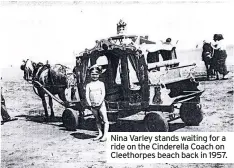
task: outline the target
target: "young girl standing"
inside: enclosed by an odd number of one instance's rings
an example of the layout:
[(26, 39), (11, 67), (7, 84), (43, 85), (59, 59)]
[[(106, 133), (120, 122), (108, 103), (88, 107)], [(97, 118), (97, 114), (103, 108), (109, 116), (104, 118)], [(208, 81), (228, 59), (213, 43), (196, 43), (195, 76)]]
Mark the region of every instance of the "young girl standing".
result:
[[(90, 68), (91, 76), (91, 82), (87, 84), (86, 89), (86, 98), (87, 102), (90, 107), (93, 114), (96, 120), (96, 124), (98, 129), (98, 136), (93, 140), (99, 140), (102, 142), (106, 141), (109, 128), (109, 124), (107, 116), (107, 112), (105, 102), (104, 100), (105, 96), (105, 86), (103, 82), (99, 81), (99, 76), (101, 72), (101, 69), (97, 66), (93, 66)], [(104, 124), (104, 132), (102, 132), (102, 121)]]

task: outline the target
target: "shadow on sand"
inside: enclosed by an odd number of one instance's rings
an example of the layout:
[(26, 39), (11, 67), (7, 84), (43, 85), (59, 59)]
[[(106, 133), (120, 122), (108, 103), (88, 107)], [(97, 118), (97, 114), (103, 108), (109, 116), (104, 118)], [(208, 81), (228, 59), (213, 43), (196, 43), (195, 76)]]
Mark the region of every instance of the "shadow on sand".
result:
[(180, 129), (185, 127), (186, 125), (183, 123), (169, 123), (169, 131), (172, 132)]
[[(145, 126), (143, 120), (127, 120), (121, 119), (116, 122), (110, 122), (109, 129), (110, 132), (146, 132)], [(94, 118), (90, 118), (83, 120), (80, 124), (77, 129), (93, 131), (97, 131), (96, 123)], [(174, 131), (185, 127), (185, 124), (183, 123), (179, 123), (173, 122), (175, 123), (169, 123), (169, 132), (173, 132)]]
[(50, 118), (46, 120), (44, 116), (38, 115), (31, 116), (29, 115), (19, 115), (15, 117), (22, 117), (26, 118), (26, 121), (31, 121), (41, 123), (43, 123), (48, 122), (46, 123), (54, 122), (52, 123), (57, 122), (62, 122), (62, 118), (60, 117), (54, 116), (56, 117)]
[[(110, 132), (146, 132), (145, 126), (143, 120), (132, 120), (120, 119), (115, 122), (110, 122), (109, 129)], [(33, 114), (35, 115), (19, 115), (15, 117), (24, 117), (27, 121), (31, 121), (44, 124), (53, 125), (60, 127), (60, 131), (61, 130), (72, 132), (65, 128), (62, 122), (62, 117), (55, 116), (54, 118), (50, 118), (46, 121), (44, 116), (42, 115), (37, 115)], [(94, 117), (90, 117), (85, 119), (79, 120), (79, 125), (77, 129), (78, 132), (70, 134), (76, 138), (83, 139), (87, 139), (92, 138), (92, 135), (90, 135), (82, 133), (78, 133), (79, 131), (80, 130), (97, 131), (96, 123)], [(185, 125), (184, 123), (176, 122), (172, 122), (174, 123), (169, 123), (169, 132), (172, 132), (180, 129), (186, 126)], [(60, 122), (62, 124), (57, 124)], [(75, 131), (74, 129), (73, 132)]]
[[(131, 120), (118, 120), (118, 122), (114, 123), (110, 123), (109, 132), (147, 132), (145, 131), (144, 122), (141, 120), (135, 121)], [(94, 118), (89, 118), (89, 119), (84, 120), (82, 125), (80, 125), (78, 129), (82, 130), (97, 131), (95, 120)], [(91, 139), (95, 137), (96, 136), (84, 133), (75, 132), (70, 134), (71, 135), (75, 138), (80, 139)], [(169, 122), (169, 132), (173, 132), (174, 131), (182, 128), (186, 126), (185, 125), (184, 123), (176, 123), (170, 124)]]
[(83, 133), (73, 133), (71, 134), (74, 138), (81, 139), (90, 139), (95, 137), (95, 136)]
[(217, 80), (216, 77), (210, 77), (210, 79), (207, 79), (207, 76), (199, 76), (195, 78), (197, 82), (198, 80), (198, 82), (205, 81), (213, 81)]

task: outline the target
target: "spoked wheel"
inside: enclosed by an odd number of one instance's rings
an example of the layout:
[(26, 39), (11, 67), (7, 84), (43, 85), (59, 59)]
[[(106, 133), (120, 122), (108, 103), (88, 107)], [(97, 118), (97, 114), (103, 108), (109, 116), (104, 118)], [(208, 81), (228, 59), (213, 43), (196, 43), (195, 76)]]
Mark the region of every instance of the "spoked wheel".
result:
[(149, 132), (168, 132), (169, 128), (168, 123), (164, 117), (163, 118), (162, 114), (158, 113), (152, 113), (154, 112), (147, 114), (144, 119), (145, 130)]
[(186, 125), (193, 126), (198, 126), (199, 124), (203, 119), (203, 112), (201, 108), (201, 105), (196, 103), (183, 103), (180, 108), (180, 116), (182, 120)]
[(71, 131), (75, 131), (79, 123), (78, 116), (78, 112), (70, 108), (66, 108), (68, 109), (65, 109), (62, 115), (62, 118), (63, 124), (66, 128), (66, 129)]

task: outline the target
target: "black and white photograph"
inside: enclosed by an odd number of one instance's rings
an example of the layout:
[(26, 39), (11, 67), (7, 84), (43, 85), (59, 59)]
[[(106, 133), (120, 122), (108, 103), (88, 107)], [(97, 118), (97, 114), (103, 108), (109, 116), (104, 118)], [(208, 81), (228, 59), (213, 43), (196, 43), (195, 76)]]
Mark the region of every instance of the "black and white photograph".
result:
[(230, 1), (204, 1), (197, 1), (26, 1), (0, 1), (0, 10), (1, 100), (1, 167), (6, 168), (71, 168), (157, 168), (234, 168), (234, 163), (219, 163), (218, 157), (216, 163), (134, 163), (109, 163), (106, 154), (106, 144), (110, 133), (133, 132), (137, 135), (146, 132), (152, 132), (152, 135), (158, 135), (162, 132), (167, 132), (175, 134), (181, 132), (234, 132), (233, 86), (234, 74), (234, 27), (233, 21), (234, 11), (234, 3)]

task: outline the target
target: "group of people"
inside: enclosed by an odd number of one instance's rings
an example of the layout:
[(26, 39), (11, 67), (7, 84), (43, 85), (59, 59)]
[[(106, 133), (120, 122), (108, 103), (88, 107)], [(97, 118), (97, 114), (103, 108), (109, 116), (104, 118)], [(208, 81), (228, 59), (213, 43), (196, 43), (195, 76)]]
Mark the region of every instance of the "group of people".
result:
[[(109, 124), (107, 115), (107, 111), (104, 99), (105, 99), (105, 87), (104, 83), (99, 80), (99, 76), (102, 72), (101, 66), (95, 65), (91, 67), (90, 68), (91, 82), (86, 85), (86, 97), (87, 103), (94, 116), (96, 120), (96, 124), (98, 129), (98, 136), (93, 140), (99, 140), (102, 142), (106, 141), (109, 128)], [(223, 79), (229, 73), (227, 70), (226, 61), (227, 55), (224, 43), (223, 44), (223, 39), (224, 39), (222, 34), (215, 34), (213, 39), (214, 41), (211, 45), (214, 50), (214, 53), (212, 57), (212, 68), (219, 73), (223, 75)], [(12, 120), (10, 116), (7, 113), (5, 106), (5, 102), (3, 96), (2, 98), (1, 111), (3, 120), (8, 121)], [(167, 44), (171, 44), (171, 40), (172, 39), (168, 38), (165, 43)], [(103, 125), (104, 129), (101, 129)]]

